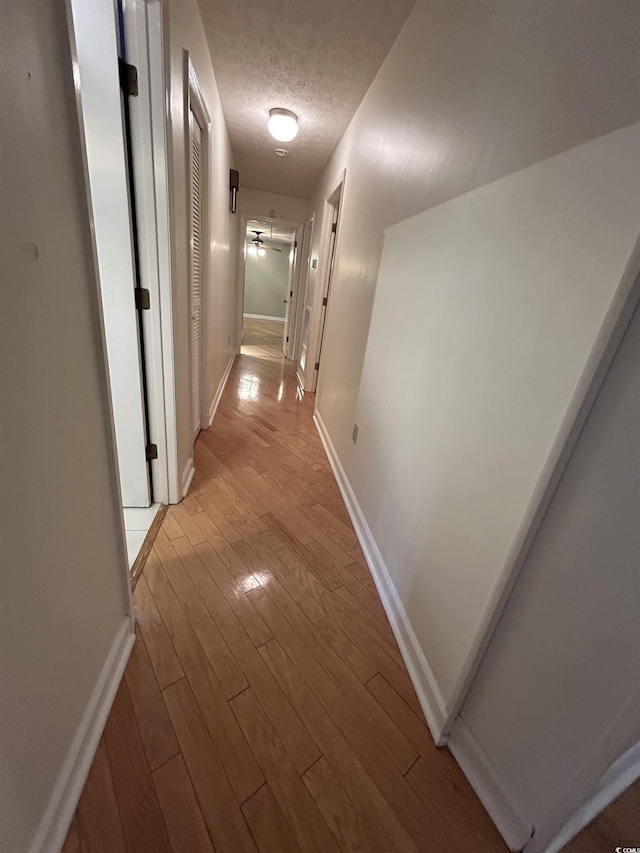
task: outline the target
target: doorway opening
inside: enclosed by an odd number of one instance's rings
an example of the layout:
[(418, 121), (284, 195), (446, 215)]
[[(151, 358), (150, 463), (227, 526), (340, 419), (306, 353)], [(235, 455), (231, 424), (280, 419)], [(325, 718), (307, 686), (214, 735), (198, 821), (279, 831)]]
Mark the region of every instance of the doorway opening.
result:
[(294, 358), (297, 298), (299, 271), (299, 237), (302, 229), (302, 225), (276, 220), (247, 219), (243, 224), (243, 292), (241, 346), (241, 354), (278, 360)]

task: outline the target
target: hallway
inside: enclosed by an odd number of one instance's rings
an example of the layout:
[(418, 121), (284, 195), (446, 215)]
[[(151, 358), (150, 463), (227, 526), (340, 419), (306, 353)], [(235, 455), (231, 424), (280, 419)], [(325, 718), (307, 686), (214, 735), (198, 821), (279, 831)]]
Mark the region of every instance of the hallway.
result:
[(109, 851), (196, 853), (200, 851), (400, 851), (507, 850), (450, 753), (435, 749), (312, 421), (313, 399), (298, 397), (293, 364), (241, 355), (236, 359), (212, 427), (200, 434), (196, 446), (196, 475), (187, 499), (170, 509), (134, 594), (137, 639), (63, 850), (67, 853)]

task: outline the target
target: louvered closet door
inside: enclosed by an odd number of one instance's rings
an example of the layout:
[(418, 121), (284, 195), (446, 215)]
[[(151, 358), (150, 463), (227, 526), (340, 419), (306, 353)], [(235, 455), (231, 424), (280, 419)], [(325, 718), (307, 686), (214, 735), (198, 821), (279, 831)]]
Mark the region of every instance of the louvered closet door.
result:
[(191, 333), (192, 410), (192, 425), (194, 441), (201, 428), (201, 228), (202, 218), (201, 195), (201, 154), (202, 132), (194, 114), (190, 110), (191, 168)]

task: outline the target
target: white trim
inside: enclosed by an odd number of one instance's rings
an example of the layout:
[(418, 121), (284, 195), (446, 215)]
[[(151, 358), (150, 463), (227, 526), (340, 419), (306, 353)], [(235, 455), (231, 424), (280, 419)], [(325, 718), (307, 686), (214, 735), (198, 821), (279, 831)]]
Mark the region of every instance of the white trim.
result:
[[(291, 249), (293, 256), (293, 266), (291, 270), (285, 317), (283, 349), (285, 359), (294, 360), (295, 354), (295, 340), (299, 336), (298, 321), (298, 306), (300, 298), (300, 286), (302, 274), (302, 256), (305, 226), (304, 222), (295, 228)], [(288, 260), (291, 267), (291, 252)]]
[(182, 486), (182, 498), (187, 495), (192, 480), (195, 473), (194, 457), (189, 457), (184, 469), (181, 480)]
[(300, 256), (300, 268), (298, 280), (295, 323), (292, 347), (290, 355), (292, 360), (296, 362), (299, 370), (299, 361), (301, 350), (303, 324), (307, 295), (310, 269), (310, 258), (313, 239), (315, 215), (312, 214), (304, 224), (302, 236), (302, 246)]
[(393, 582), (343, 468), (317, 408), (313, 418), (362, 549), (412, 682), (432, 735), (437, 745), (444, 745), (443, 733), (446, 716), (445, 703), (433, 674), (416, 637), (407, 614), (395, 588)]
[[(166, 141), (164, 123), (164, 84), (162, 16), (158, 2), (146, 0), (123, 0), (127, 61), (138, 67), (139, 97), (130, 100), (132, 139), (139, 247), (141, 286), (150, 289), (151, 309), (142, 313), (144, 340), (146, 390), (149, 421), (149, 441), (157, 444), (158, 457), (150, 462), (154, 501), (168, 503), (177, 478), (177, 443), (171, 439), (169, 421), (172, 417), (171, 406), (175, 406), (175, 395), (167, 389), (167, 358), (172, 359), (172, 312), (167, 309), (162, 289), (171, 286), (170, 263), (170, 241), (160, 237), (168, 212), (168, 189), (166, 181)], [(166, 351), (168, 337), (171, 345)]]
[(165, 418), (167, 465), (168, 503), (177, 503), (180, 499), (180, 478), (177, 427), (177, 409), (174, 334), (172, 233), (170, 180), (171, 164), (168, 134), (169, 97), (165, 61), (164, 43), (168, 36), (164, 29), (163, 0), (147, 0), (148, 47), (149, 55), (149, 79), (152, 129), (157, 241), (158, 277), (161, 323), (161, 339)]
[[(344, 202), (347, 171), (345, 167), (331, 190), (325, 195), (320, 223), (319, 251), (318, 253), (320, 261), (314, 286), (313, 300), (303, 382), (305, 391), (312, 393), (318, 391), (319, 371), (315, 366), (320, 363), (322, 346), (328, 313), (332, 274), (336, 270), (340, 237), (340, 226)], [(332, 238), (332, 225), (336, 208), (337, 212), (335, 237)], [(322, 304), (326, 297), (327, 305)], [(310, 246), (310, 254), (314, 247)]]
[[(201, 187), (200, 316), (200, 386), (199, 427), (195, 430), (192, 423), (192, 437), (194, 443), (200, 430), (204, 428), (207, 412), (204, 391), (208, 386), (209, 367), (205, 355), (208, 350), (210, 334), (207, 321), (211, 297), (210, 287), (211, 255), (210, 248), (211, 234), (210, 190), (211, 168), (211, 134), (212, 122), (189, 52), (185, 49), (185, 113), (184, 117), (186, 138), (186, 185), (188, 189), (189, 214), (187, 236), (189, 280), (189, 316), (192, 317), (192, 236), (191, 232), (192, 188), (192, 138), (189, 112), (192, 112), (201, 131)], [(192, 327), (190, 322), (189, 344), (190, 372), (190, 397), (193, 389), (192, 358)], [(194, 411), (191, 405), (191, 416)]]
[(521, 851), (533, 835), (533, 825), (522, 813), (504, 785), (480, 745), (462, 719), (458, 718), (448, 742), (449, 748), (511, 851)]
[(110, 711), (135, 640), (130, 619), (126, 618), (120, 625), (83, 715), (52, 793), (49, 803), (28, 853), (59, 853), (63, 845)]
[(453, 689), (447, 708), (450, 721), (458, 715), (505, 606), (538, 532), (591, 409), (630, 319), (640, 299), (640, 238), (638, 238), (624, 272), (584, 366), (581, 376), (569, 401), (560, 427), (526, 508), (515, 538), (492, 591)]
[[(536, 832), (525, 849), (526, 853), (546, 853), (557, 850), (556, 842), (564, 845), (574, 833), (582, 829), (581, 821), (588, 822), (596, 816), (599, 810), (607, 805), (605, 789), (612, 792), (612, 799), (640, 774), (640, 758), (638, 754), (640, 738), (640, 688), (638, 686), (627, 700), (615, 719), (591, 749), (589, 754), (570, 783), (566, 787), (566, 793), (558, 798), (552, 814), (546, 818), (543, 825), (536, 827)], [(632, 748), (627, 747), (632, 740), (636, 742)], [(630, 739), (630, 732), (634, 733)]]
[(266, 320), (283, 323), (284, 323), (286, 318), (267, 315), (263, 315), (247, 313), (243, 313), (243, 318), (255, 319)]
[(585, 827), (604, 809), (627, 788), (640, 777), (640, 742), (634, 745), (616, 761), (602, 779), (600, 785), (594, 793), (573, 815), (546, 849), (545, 853), (557, 853), (579, 832)]
[(213, 422), (217, 408), (219, 403), (230, 372), (236, 357), (236, 353), (234, 350), (231, 354), (223, 376), (220, 382), (209, 409), (208, 416), (208, 426), (210, 426)]
[(189, 91), (188, 96), (189, 97), (188, 108), (195, 106), (194, 112), (199, 122), (202, 129), (210, 130), (212, 123), (210, 115), (204, 99), (194, 67), (191, 61), (189, 52), (185, 50), (187, 77), (187, 83)]

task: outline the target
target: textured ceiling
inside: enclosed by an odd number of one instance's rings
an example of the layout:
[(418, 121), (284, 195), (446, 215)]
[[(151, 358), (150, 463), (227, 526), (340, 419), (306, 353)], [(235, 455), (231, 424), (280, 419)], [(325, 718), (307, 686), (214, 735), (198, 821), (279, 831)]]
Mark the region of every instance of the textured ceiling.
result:
[[(198, 0), (242, 186), (303, 197), (308, 197), (413, 7), (416, 0)], [(271, 107), (284, 107), (299, 115), (299, 134), (291, 143), (276, 142), (265, 127)], [(278, 146), (288, 150), (289, 156), (282, 158), (273, 153)]]

